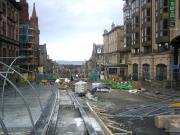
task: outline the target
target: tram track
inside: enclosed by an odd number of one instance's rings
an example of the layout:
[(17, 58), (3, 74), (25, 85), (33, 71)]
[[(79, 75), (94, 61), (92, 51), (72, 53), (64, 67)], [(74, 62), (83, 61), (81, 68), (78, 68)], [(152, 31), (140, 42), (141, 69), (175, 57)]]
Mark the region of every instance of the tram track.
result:
[(48, 121), (46, 121), (46, 124), (40, 135), (92, 135), (129, 135), (132, 133), (130, 132), (120, 128), (117, 123), (116, 123), (112, 120), (111, 119), (111, 115), (106, 114), (103, 110), (99, 108), (92, 105), (78, 97), (70, 90), (58, 90), (57, 94), (56, 95), (56, 100), (53, 105), (51, 113), (50, 113)]
[[(63, 99), (66, 101), (65, 105), (61, 103), (62, 102), (64, 102), (60, 100), (60, 107), (59, 113), (62, 117), (63, 112), (69, 113), (70, 114), (65, 114), (63, 115), (68, 117), (66, 118), (60, 117), (58, 120), (57, 125), (60, 125), (55, 129), (57, 130), (56, 134), (63, 134), (62, 132), (64, 131), (64, 135), (65, 133), (67, 134), (64, 128), (68, 127), (67, 126), (72, 127), (72, 125), (75, 129), (74, 131), (70, 130), (69, 129), (68, 134), (79, 135), (77, 134), (92, 135), (103, 135), (103, 131), (96, 131), (98, 130), (94, 127), (93, 126), (91, 122), (92, 120), (90, 119), (93, 119), (89, 117), (88, 114), (81, 103), (79, 102), (73, 92), (69, 90), (65, 90), (67, 91), (65, 92), (64, 90), (64, 94), (66, 93), (67, 95), (67, 96), (68, 98), (65, 98)], [(63, 127), (63, 122), (68, 123), (68, 122), (71, 124), (67, 125), (65, 126), (67, 127)], [(74, 123), (73, 121), (79, 120), (76, 124), (76, 122)], [(70, 119), (72, 120), (71, 122), (67, 121)], [(79, 127), (76, 125), (80, 124), (80, 126)], [(69, 99), (70, 101), (67, 100), (69, 97)], [(60, 92), (62, 92), (61, 89)], [(58, 130), (59, 127), (59, 132)], [(65, 121), (66, 119), (66, 122)]]

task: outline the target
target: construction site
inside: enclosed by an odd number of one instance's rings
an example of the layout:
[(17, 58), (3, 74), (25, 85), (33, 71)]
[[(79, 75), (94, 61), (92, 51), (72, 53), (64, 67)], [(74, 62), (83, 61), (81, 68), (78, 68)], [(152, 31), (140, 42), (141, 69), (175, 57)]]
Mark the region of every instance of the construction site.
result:
[[(99, 1), (94, 0), (70, 1), (38, 1), (37, 4), (39, 17), (36, 12), (35, 1), (29, 0), (0, 0), (0, 111), (0, 135), (180, 135), (180, 24), (180, 0), (123, 0), (111, 1), (107, 0)], [(43, 36), (40, 41), (39, 19), (41, 23)], [(69, 64), (60, 64), (61, 60), (67, 63), (68, 58), (72, 62)], [(73, 65), (74, 60), (81, 60), (81, 64)], [(31, 4), (32, 15), (29, 17), (29, 8)], [(45, 43), (40, 46), (40, 42)], [(97, 44), (93, 41), (100, 42)]]
[[(47, 80), (45, 84), (43, 81), (37, 84), (30, 82), (20, 73), (12, 67), (0, 62), (8, 69), (6, 74), (0, 73), (1, 79), (2, 77), (5, 83), (1, 88), (1, 115), (0, 119), (1, 129), (1, 134), (7, 135), (11, 134), (32, 135), (79, 135), (81, 134), (86, 135), (180, 135), (180, 92), (172, 90), (171, 94), (165, 90), (161, 91), (161, 90), (148, 84), (144, 86), (139, 82), (115, 82), (115, 80), (94, 81), (90, 79), (85, 81), (84, 77), (77, 80), (70, 80), (67, 78), (58, 78), (54, 82)], [(23, 79), (25, 83), (21, 84), (17, 84), (7, 77), (13, 69), (15, 75), (17, 75)], [(10, 85), (5, 86), (6, 82)]]

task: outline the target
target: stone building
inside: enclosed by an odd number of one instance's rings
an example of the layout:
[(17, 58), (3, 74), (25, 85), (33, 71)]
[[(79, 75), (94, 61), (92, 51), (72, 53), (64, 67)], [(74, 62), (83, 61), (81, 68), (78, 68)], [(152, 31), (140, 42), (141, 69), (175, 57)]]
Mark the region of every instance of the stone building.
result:
[(21, 6), (20, 15), (20, 24), (19, 28), (20, 32), (20, 55), (24, 57), (24, 59), (20, 61), (20, 64), (21, 72), (24, 73), (28, 74), (29, 78), (30, 78), (34, 79), (35, 77), (36, 72), (37, 74), (39, 63), (39, 33), (38, 22), (38, 18), (36, 14), (35, 3), (33, 6), (33, 10), (31, 16), (29, 20), (28, 4), (26, 0), (20, 0), (20, 8)]
[[(128, 0), (125, 2), (131, 6), (131, 22), (132, 22), (131, 26), (132, 34), (131, 32), (132, 41), (131, 48), (132, 56), (131, 60), (132, 68), (132, 75), (134, 80), (142, 79), (143, 80), (153, 80), (167, 83), (166, 82), (171, 80), (176, 81), (180, 81), (177, 76), (180, 68), (173, 70), (174, 66), (173, 65), (179, 66), (180, 62), (179, 57), (180, 53), (178, 53), (179, 49), (178, 44), (180, 44), (180, 15), (180, 4), (179, 0), (170, 0), (172, 1), (164, 0)], [(176, 70), (176, 75), (172, 75), (172, 71), (174, 71)]]
[(95, 59), (96, 63), (96, 66), (101, 67), (99, 66), (103, 65), (103, 59), (104, 61), (103, 57), (104, 47), (102, 44), (95, 44), (94, 42), (93, 47), (93, 49), (92, 58)]
[[(13, 61), (14, 57), (18, 56), (19, 48), (19, 8), (20, 10), (18, 3), (14, 0), (0, 0), (0, 61), (2, 61), (9, 65), (12, 61)], [(3, 57), (12, 57), (10, 58), (1, 58)], [(2, 65), (1, 66), (2, 68)]]
[(117, 77), (121, 79), (125, 79), (127, 77), (128, 73), (127, 56), (125, 55), (126, 49), (124, 46), (124, 40), (123, 42), (124, 36), (124, 27), (122, 26), (115, 26), (115, 24), (113, 23), (109, 32), (106, 30), (105, 30), (103, 35), (104, 49), (104, 61), (105, 73), (105, 77), (106, 79), (110, 78)]
[(32, 14), (30, 18), (30, 25), (34, 30), (34, 44), (35, 48), (34, 46), (35, 51), (34, 49), (35, 64), (36, 65), (38, 66), (39, 64), (39, 35), (40, 33), (38, 21), (38, 17), (36, 13), (35, 4), (34, 2)]
[(93, 69), (95, 68), (94, 64), (95, 65), (94, 63), (96, 62), (92, 62), (94, 61), (90, 58), (89, 60), (85, 62), (83, 66), (84, 66), (83, 69), (84, 67), (84, 71), (83, 71), (86, 76), (88, 76), (88, 75), (93, 73), (92, 70)]
[(46, 73), (47, 73), (48, 69), (47, 71), (48, 64), (47, 66), (48, 62), (47, 64), (47, 58), (48, 58), (46, 44), (41, 45), (39, 46), (40, 50), (39, 48), (40, 55), (39, 53), (40, 60), (39, 63), (39, 67), (43, 68), (43, 72)]
[(124, 58), (126, 65), (127, 63), (128, 68), (128, 79), (130, 79), (129, 77), (130, 77), (132, 72), (131, 61), (131, 48), (132, 38), (131, 34), (132, 30), (131, 27), (132, 29), (131, 24), (131, 5), (129, 1), (127, 0), (125, 1), (127, 2), (125, 2), (123, 7), (124, 19), (124, 48), (123, 52), (125, 59)]
[(92, 74), (96, 74), (100, 75), (101, 71), (101, 67), (103, 66), (103, 52), (104, 48), (103, 50), (103, 45), (99, 44), (95, 44), (94, 42), (93, 47), (92, 55), (89, 61), (91, 64), (90, 68), (88, 69), (90, 70)]

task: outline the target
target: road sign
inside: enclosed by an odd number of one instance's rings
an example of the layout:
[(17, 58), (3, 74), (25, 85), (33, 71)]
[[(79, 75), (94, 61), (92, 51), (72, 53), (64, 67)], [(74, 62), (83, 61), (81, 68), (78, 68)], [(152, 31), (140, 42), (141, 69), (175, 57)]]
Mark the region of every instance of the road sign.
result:
[(176, 70), (174, 69), (179, 69), (179, 65), (173, 64), (170, 65), (171, 69)]

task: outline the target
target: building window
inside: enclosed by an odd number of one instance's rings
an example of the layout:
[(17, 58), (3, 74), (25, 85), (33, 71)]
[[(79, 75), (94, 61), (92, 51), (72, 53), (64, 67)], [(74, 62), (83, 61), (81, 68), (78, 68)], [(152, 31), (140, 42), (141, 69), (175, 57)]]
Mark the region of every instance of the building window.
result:
[(2, 15), (0, 13), (0, 27), (1, 27)]
[(180, 0), (179, 2), (179, 20), (180, 18)]
[(138, 11), (139, 9), (139, 0), (134, 0), (131, 5), (132, 13), (132, 14)]
[(6, 4), (4, 3), (2, 3), (3, 14), (6, 15)]
[(117, 69), (115, 68), (109, 68), (109, 74), (113, 75), (117, 74)]
[(163, 19), (165, 20), (160, 20), (159, 25), (160, 37), (163, 36), (168, 36), (168, 19)]
[(164, 0), (164, 6), (168, 6), (168, 0)]
[(147, 16), (150, 16), (151, 15), (150, 10), (151, 12), (150, 8), (147, 8), (146, 11)]
[(3, 35), (6, 36), (6, 22), (3, 22)]
[(167, 66), (163, 64), (158, 64), (156, 67), (156, 79), (160, 81), (167, 80)]
[(143, 64), (142, 69), (142, 76), (143, 80), (147, 80), (145, 79), (150, 80), (150, 65), (148, 64)]
[(152, 47), (151, 46), (148, 46), (144, 47), (144, 53), (152, 53)]
[(8, 35), (6, 36), (11, 37), (11, 26), (9, 22), (7, 25), (8, 30), (7, 28)]
[(146, 8), (142, 10), (142, 23), (149, 22), (150, 22), (151, 11), (150, 8)]
[(137, 81), (138, 79), (138, 64), (134, 63), (136, 64), (133, 64), (133, 69), (132, 80)]
[(146, 31), (147, 29), (147, 35), (151, 35), (151, 28), (149, 27), (147, 27)]
[(163, 22), (163, 27), (164, 29), (168, 29), (168, 19), (164, 19)]
[(16, 40), (19, 40), (19, 32), (17, 28), (16, 29)]
[(151, 0), (141, 0), (141, 4), (144, 5), (151, 2)]
[(137, 15), (135, 18), (135, 23), (138, 23), (139, 21), (139, 19)]
[(159, 0), (159, 6), (160, 14), (167, 13), (168, 11), (168, 0)]
[(168, 51), (169, 49), (170, 48), (168, 43), (160, 43), (162, 44), (158, 44), (158, 52)]
[[(2, 57), (2, 47), (0, 42), (0, 57)], [(1, 59), (0, 58), (0, 60), (1, 60)]]
[[(2, 51), (3, 55), (2, 57), (5, 57), (7, 56), (6, 52), (6, 48), (3, 48), (3, 53)], [(8, 59), (4, 58), (3, 58), (3, 62), (7, 63), (6, 62), (6, 60)]]

